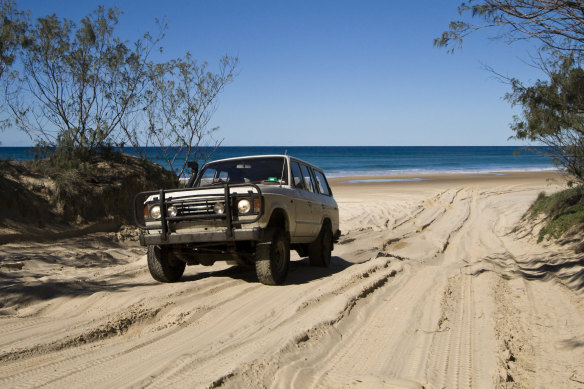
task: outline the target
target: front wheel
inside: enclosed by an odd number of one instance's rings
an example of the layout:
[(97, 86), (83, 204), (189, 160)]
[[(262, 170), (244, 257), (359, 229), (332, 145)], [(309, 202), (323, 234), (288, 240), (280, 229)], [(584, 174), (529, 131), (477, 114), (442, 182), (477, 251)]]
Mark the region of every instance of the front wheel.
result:
[(148, 247), (147, 256), (148, 268), (153, 278), (158, 281), (169, 283), (178, 281), (182, 276), (186, 267), (186, 263), (176, 258), (167, 247), (150, 245)]
[(289, 241), (285, 233), (282, 229), (278, 228), (271, 231), (266, 235), (271, 236), (270, 241), (258, 244), (256, 251), (256, 259), (255, 266), (258, 279), (261, 283), (268, 285), (279, 285), (283, 284), (287, 275), (290, 261), (290, 252)]
[(332, 232), (330, 228), (325, 224), (322, 228), (315, 242), (311, 243), (308, 248), (310, 264), (313, 266), (324, 267), (329, 267), (331, 260), (331, 254), (333, 247), (333, 243)]

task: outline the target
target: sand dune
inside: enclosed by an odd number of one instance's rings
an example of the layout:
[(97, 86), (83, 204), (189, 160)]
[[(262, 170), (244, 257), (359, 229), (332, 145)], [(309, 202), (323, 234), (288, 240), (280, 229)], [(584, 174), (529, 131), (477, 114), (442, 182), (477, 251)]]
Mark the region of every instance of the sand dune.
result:
[(49, 244), (7, 244), (0, 247), (0, 386), (8, 388), (49, 387), (271, 387), (278, 388), (485, 387), (580, 387), (584, 386), (584, 256), (552, 243), (537, 244), (533, 230), (520, 219), (540, 191), (556, 191), (564, 182), (551, 172), (498, 176), (432, 176), (427, 181), (350, 184), (335, 178), (332, 187), (340, 207), (342, 236), (329, 269), (312, 269), (307, 260), (294, 255), (287, 286), (271, 287), (258, 283), (252, 271), (224, 265), (188, 267), (182, 283), (164, 285), (151, 280), (142, 248), (117, 244), (101, 234)]

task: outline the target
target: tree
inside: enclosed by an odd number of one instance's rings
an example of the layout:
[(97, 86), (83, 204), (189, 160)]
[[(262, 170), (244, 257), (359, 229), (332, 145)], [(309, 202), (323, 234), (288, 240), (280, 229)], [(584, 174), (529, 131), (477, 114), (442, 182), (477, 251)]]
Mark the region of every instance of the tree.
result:
[(22, 44), (25, 43), (28, 20), (28, 15), (24, 12), (18, 11), (13, 0), (0, 0), (0, 79), (2, 79), (6, 71), (11, 67)]
[[(226, 56), (221, 59), (217, 73), (213, 73), (207, 70), (208, 66), (206, 62), (200, 64), (187, 53), (186, 57), (159, 64), (149, 63), (149, 86), (145, 94), (146, 131), (145, 136), (145, 144), (156, 144), (160, 149), (171, 170), (179, 177), (183, 175), (190, 159), (205, 159), (201, 152), (204, 148), (213, 151), (221, 143), (212, 136), (218, 128), (207, 128), (215, 109), (216, 98), (228, 83), (233, 81), (238, 62), (237, 58)], [(133, 144), (141, 144), (135, 137), (129, 141)], [(133, 131), (134, 137), (139, 132)]]
[(517, 79), (508, 79), (513, 90), (506, 97), (511, 104), (522, 106), (522, 115), (514, 118), (511, 128), (515, 133), (514, 138), (540, 142), (548, 146), (554, 161), (569, 172), (577, 181), (584, 183), (584, 71), (581, 66), (584, 55), (584, 5), (583, 1), (535, 0), (470, 0), (457, 7), (460, 15), (468, 14), (483, 21), (485, 24), (474, 24), (468, 21), (453, 21), (442, 35), (434, 40), (434, 44), (439, 47), (452, 47), (453, 43), (461, 44), (468, 35), (482, 29), (497, 28), (498, 33), (494, 38), (505, 39), (509, 42), (527, 39), (537, 41), (538, 58), (535, 64), (548, 75), (549, 80), (538, 80), (533, 86), (526, 86)]
[(474, 24), (467, 21), (455, 21), (451, 22), (447, 31), (434, 40), (435, 45), (446, 48), (454, 43), (462, 44), (464, 38), (470, 34), (479, 30), (489, 28), (500, 28), (497, 38), (504, 38), (511, 42), (519, 40), (532, 39), (539, 41), (542, 46), (564, 53), (577, 52), (582, 53), (584, 46), (584, 3), (580, 1), (538, 0), (471, 0), (467, 2), (462, 2), (458, 9), (460, 16), (470, 13), (473, 18), (482, 19), (486, 24)]
[(514, 105), (522, 106), (522, 117), (516, 116), (512, 125), (516, 138), (540, 142), (549, 147), (551, 155), (558, 164), (563, 167), (578, 181), (584, 184), (584, 70), (570, 58), (564, 58), (558, 63), (549, 64), (548, 71), (549, 81), (538, 81), (532, 86), (524, 86), (520, 81), (515, 79), (511, 80), (513, 91), (507, 95), (507, 99)]
[[(217, 146), (220, 142), (213, 139), (212, 135), (215, 130), (206, 128), (214, 111), (217, 96), (234, 77), (238, 59), (227, 56), (221, 59), (218, 73), (209, 72), (207, 63), (197, 63), (188, 52), (184, 58), (161, 63), (150, 62), (150, 55), (164, 37), (167, 24), (156, 22), (161, 29), (156, 37), (147, 34), (132, 44), (121, 40), (115, 33), (121, 11), (116, 8), (108, 9), (100, 6), (76, 26), (72, 21), (59, 18), (55, 14), (39, 18), (33, 26), (23, 25), (21, 34), (27, 33), (19, 46), (15, 43), (17, 39), (11, 35), (6, 47), (0, 44), (1, 53), (7, 64), (19, 59), (18, 72), (14, 71), (10, 82), (5, 82), (4, 99), (12, 121), (38, 145), (51, 147), (64, 152), (67, 159), (72, 152), (82, 157), (129, 142), (139, 155), (146, 159), (149, 145), (156, 144), (160, 147), (172, 171), (181, 177), (189, 159), (201, 157), (200, 149), (204, 146)], [(24, 16), (15, 9), (14, 2), (6, 1), (6, 14)]]
[(29, 32), (29, 42), (22, 55), (22, 77), (17, 89), (6, 94), (9, 107), (16, 125), (25, 132), (38, 144), (74, 150), (97, 150), (112, 143), (113, 136), (127, 113), (136, 107), (145, 78), (147, 57), (157, 40), (147, 35), (130, 46), (114, 34), (120, 12), (117, 8), (107, 10), (100, 6), (96, 11), (82, 19), (79, 28), (71, 20), (59, 19), (55, 14), (40, 18)]
[[(12, 66), (23, 45), (27, 44), (26, 33), (28, 26), (28, 14), (17, 10), (15, 3), (11, 0), (0, 0), (0, 77), (2, 96), (6, 96), (7, 92), (14, 83), (15, 75), (8, 72)], [(0, 103), (0, 130), (6, 129), (10, 122), (6, 114), (4, 104)]]

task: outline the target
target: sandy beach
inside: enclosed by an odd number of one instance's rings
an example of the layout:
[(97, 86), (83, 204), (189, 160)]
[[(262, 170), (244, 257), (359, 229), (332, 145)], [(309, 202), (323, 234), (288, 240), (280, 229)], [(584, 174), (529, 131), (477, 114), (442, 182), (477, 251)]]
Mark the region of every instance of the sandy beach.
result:
[(94, 234), (61, 241), (8, 243), (0, 246), (0, 388), (74, 388), (163, 387), (186, 388), (467, 388), (583, 388), (584, 380), (584, 254), (575, 254), (569, 243), (537, 242), (538, 222), (524, 222), (521, 218), (540, 192), (552, 193), (566, 186), (563, 176), (553, 172), (527, 173), (426, 175), (335, 178), (330, 180), (340, 211), (342, 236), (334, 251), (330, 269), (314, 269), (294, 252), (287, 285), (276, 287), (259, 284), (253, 271), (222, 264), (188, 267), (181, 283), (163, 284), (154, 281), (147, 270), (145, 249), (114, 234)]

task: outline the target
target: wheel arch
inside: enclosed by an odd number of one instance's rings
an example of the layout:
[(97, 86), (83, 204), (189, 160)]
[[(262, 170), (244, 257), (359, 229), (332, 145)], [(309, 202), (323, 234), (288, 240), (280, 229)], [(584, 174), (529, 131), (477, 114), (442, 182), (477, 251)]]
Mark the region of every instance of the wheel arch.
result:
[(321, 230), (326, 227), (329, 227), (332, 233), (332, 221), (329, 216), (325, 216), (322, 221), (321, 224)]
[(278, 227), (283, 229), (288, 234), (290, 230), (289, 218), (287, 213), (284, 209), (280, 208), (274, 208), (272, 212), (268, 223), (266, 228), (271, 228)]

